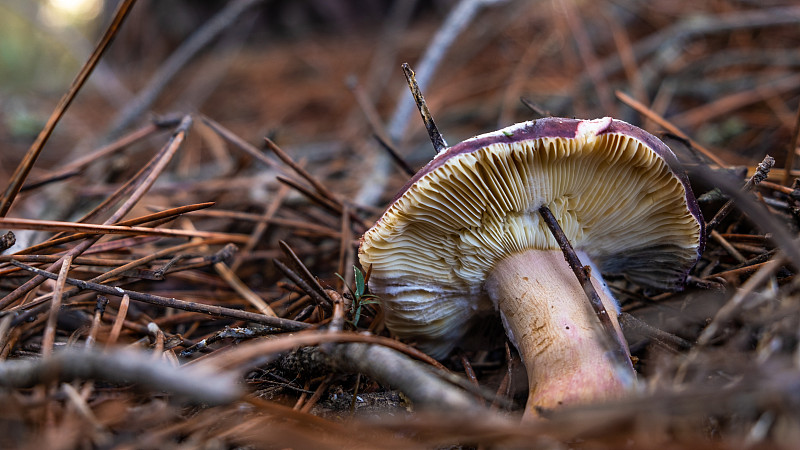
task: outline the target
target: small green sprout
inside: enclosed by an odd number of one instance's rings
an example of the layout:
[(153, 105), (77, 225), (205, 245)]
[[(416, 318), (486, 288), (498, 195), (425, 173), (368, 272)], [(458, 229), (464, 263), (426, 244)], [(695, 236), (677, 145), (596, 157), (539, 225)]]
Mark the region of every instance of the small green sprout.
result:
[[(360, 318), (363, 305), (375, 304), (379, 304), (379, 299), (376, 295), (366, 293), (366, 286), (365, 277), (362, 271), (355, 266), (353, 266), (355, 278), (355, 292), (350, 286), (346, 286), (353, 299), (351, 306), (351, 316), (354, 318), (349, 322), (356, 328)], [(338, 272), (336, 275), (346, 284), (345, 280)]]

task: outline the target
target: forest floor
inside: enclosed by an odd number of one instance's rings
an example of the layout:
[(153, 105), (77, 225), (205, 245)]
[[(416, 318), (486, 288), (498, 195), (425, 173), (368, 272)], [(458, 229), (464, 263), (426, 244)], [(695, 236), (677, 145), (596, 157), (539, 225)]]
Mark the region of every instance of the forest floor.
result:
[[(795, 448), (800, 439), (800, 288), (794, 277), (799, 264), (800, 191), (794, 161), (800, 117), (800, 8), (791, 2), (480, 1), (397, 2), (345, 1), (291, 2), (244, 0), (208, 3), (141, 1), (115, 27), (115, 11), (105, 11), (95, 34), (115, 37), (84, 87), (64, 80), (91, 66), (89, 55), (67, 45), (77, 65), (38, 60), (37, 72), (74, 69), (60, 83), (2, 86), (0, 137), (0, 386), (0, 446), (7, 448), (610, 448)], [(547, 116), (587, 118), (612, 117), (635, 124), (665, 140), (685, 166), (708, 226), (705, 250), (680, 292), (652, 292), (620, 277), (610, 279), (640, 384), (637, 394), (617, 401), (552, 411), (542, 420), (519, 423), (527, 394), (525, 370), (514, 348), (490, 326), (485, 341), (438, 361), (390, 335), (380, 302), (371, 301), (357, 257), (359, 241), (414, 172), (435, 155), (400, 68), (405, 61), (412, 67), (439, 130), (450, 144), (515, 123)], [(426, 379), (442, 397), (429, 397), (413, 381)], [(446, 397), (474, 402), (467, 410), (449, 409)], [(402, 373), (385, 373), (390, 364), (404, 364)]]

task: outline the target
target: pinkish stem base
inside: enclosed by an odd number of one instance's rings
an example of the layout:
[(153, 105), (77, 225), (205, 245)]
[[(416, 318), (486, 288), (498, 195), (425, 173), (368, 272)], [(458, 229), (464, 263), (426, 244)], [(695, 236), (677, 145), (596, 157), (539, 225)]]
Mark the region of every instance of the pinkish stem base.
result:
[[(598, 402), (622, 397), (634, 388), (636, 376), (631, 366), (623, 367), (614, 362), (612, 345), (603, 333), (598, 319), (591, 307), (581, 286), (559, 250), (533, 250), (506, 257), (492, 269), (486, 283), (487, 291), (501, 313), (508, 334), (517, 347), (527, 370), (529, 383), (529, 396), (524, 416), (536, 415), (536, 408), (553, 409), (561, 406)], [(592, 280), (619, 336), (620, 342), (625, 343), (617, 319), (616, 304), (593, 272)], [(581, 254), (583, 264), (590, 262)], [(625, 353), (630, 355), (626, 344)]]

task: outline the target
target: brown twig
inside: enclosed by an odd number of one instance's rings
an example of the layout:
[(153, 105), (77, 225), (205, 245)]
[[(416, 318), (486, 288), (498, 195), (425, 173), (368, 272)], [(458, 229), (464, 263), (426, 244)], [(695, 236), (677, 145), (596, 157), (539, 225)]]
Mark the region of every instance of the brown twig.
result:
[[(115, 226), (134, 226), (154, 222), (169, 221), (181, 215), (200, 210), (213, 206), (214, 202), (206, 202), (174, 208), (139, 217), (114, 223)], [(55, 246), (61, 245), (81, 239), (93, 236), (91, 233), (79, 233), (56, 238), (51, 238), (44, 242), (24, 249), (15, 254), (19, 255), (33, 253)], [(150, 226), (156, 226), (154, 223)]]
[(391, 143), (380, 136), (376, 134), (375, 137), (380, 146), (384, 149), (394, 162), (409, 176), (413, 176), (416, 172), (399, 154), (396, 148)]
[(739, 263), (743, 263), (747, 261), (747, 259), (732, 245), (723, 237), (715, 230), (711, 230), (709, 234), (711, 238), (715, 240), (725, 251), (736, 259)]
[(295, 220), (278, 217), (266, 217), (267, 214), (257, 214), (234, 211), (223, 211), (217, 210), (215, 211), (204, 211), (189, 215), (191, 216), (227, 218), (237, 220), (243, 220), (257, 222), (263, 221), (268, 224), (284, 227), (294, 230), (298, 229), (337, 239), (341, 239), (341, 233), (334, 229), (319, 223), (312, 223), (307, 221)]
[[(179, 300), (174, 298), (170, 298), (127, 290), (119, 287), (114, 287), (70, 278), (66, 278), (67, 283), (86, 290), (91, 290), (109, 295), (118, 296), (127, 295), (133, 300), (164, 307), (169, 307), (183, 310), (203, 313), (214, 317), (239, 319), (271, 326), (289, 331), (296, 331), (308, 328), (311, 325), (276, 317), (223, 307)], [(20, 263), (12, 260), (12, 264), (43, 277), (53, 279), (58, 278), (55, 274)]]
[(91, 325), (85, 343), (85, 348), (90, 348), (94, 346), (102, 318), (108, 303), (108, 299), (106, 296), (98, 295)]
[(328, 374), (325, 378), (319, 385), (315, 391), (309, 399), (302, 406), (299, 410), (303, 413), (309, 413), (313, 407), (320, 399), (324, 393), (328, 388), (332, 379), (333, 379), (333, 374)]
[(342, 206), (326, 198), (292, 178), (284, 177), (279, 175), (275, 177), (279, 182), (283, 183), (293, 188), (314, 202), (325, 208), (329, 211), (335, 214), (341, 214), (342, 210)]
[(549, 117), (553, 115), (550, 112), (535, 103), (529, 99), (525, 97), (520, 97), (520, 102), (528, 109), (541, 117)]
[(296, 173), (305, 180), (321, 195), (328, 200), (338, 205), (341, 205), (341, 201), (319, 181), (314, 177), (299, 164), (297, 163), (286, 153), (270, 139), (266, 137), (264, 139), (267, 146), (283, 163), (287, 165)]
[(308, 295), (313, 299), (318, 306), (326, 305), (330, 305), (330, 301), (321, 295), (305, 281), (306, 280), (295, 272), (284, 263), (277, 259), (273, 259), (273, 262), (277, 268)]
[(392, 159), (404, 172), (410, 176), (414, 174), (413, 170), (397, 151), (380, 119), (379, 115), (374, 106), (367, 97), (367, 95), (363, 88), (354, 80), (347, 84), (355, 98), (358, 105), (366, 119), (371, 129), (376, 140)]
[(675, 351), (675, 349), (686, 350), (692, 347), (691, 343), (680, 337), (662, 330), (649, 324), (626, 312), (622, 312), (619, 316), (619, 321), (622, 328), (626, 333), (636, 333), (651, 340), (656, 344), (664, 348)]
[(800, 248), (793, 235), (784, 223), (780, 222), (777, 217), (769, 212), (764, 205), (752, 198), (727, 178), (720, 175), (703, 166), (699, 165), (693, 168), (695, 175), (712, 182), (735, 202), (739, 210), (752, 219), (762, 232), (770, 234), (777, 247), (786, 255), (795, 267), (800, 267)]
[(66, 178), (80, 173), (87, 166), (107, 156), (123, 150), (132, 145), (152, 135), (156, 132), (165, 128), (173, 128), (179, 124), (180, 118), (171, 118), (164, 120), (152, 121), (146, 125), (124, 136), (113, 142), (87, 154), (51, 173), (46, 176), (25, 184), (20, 191), (24, 191), (36, 188), (49, 183), (62, 180)]
[[(185, 116), (174, 132), (167, 144), (148, 162), (131, 181), (121, 188), (103, 204), (110, 204), (110, 198), (121, 197), (124, 193), (131, 192), (129, 197), (103, 225), (106, 225), (120, 221), (133, 207), (149, 189), (181, 146), (188, 133), (192, 121), (190, 116)], [(0, 300), (0, 310), (4, 309), (19, 299), (28, 292), (41, 284), (46, 279), (38, 274)], [(99, 240), (99, 236), (85, 240), (66, 253), (73, 257), (78, 256)], [(60, 269), (61, 260), (47, 267), (47, 272)]]
[(200, 115), (200, 119), (213, 130), (222, 137), (238, 148), (267, 166), (277, 170), (282, 171), (275, 162), (267, 157), (263, 152), (214, 120), (204, 115)]
[[(771, 156), (767, 155), (758, 166), (756, 172), (746, 182), (742, 188), (742, 192), (748, 192), (759, 183), (767, 178), (770, 170), (776, 162)], [(714, 230), (733, 208), (734, 204), (733, 200), (728, 200), (713, 217), (711, 220), (706, 223), (706, 231), (709, 235)]]
[[(25, 255), (13, 254), (11, 255), (0, 255), (0, 262), (7, 262), (11, 260), (15, 260), (28, 263), (53, 263), (62, 257), (58, 255)], [(73, 258), (73, 263), (77, 265), (98, 266), (117, 266), (130, 262), (130, 259), (115, 259), (103, 258), (81, 257)]]
[(279, 241), (279, 245), (284, 254), (286, 255), (290, 262), (290, 263), (316, 292), (324, 301), (325, 304), (330, 305), (332, 304), (332, 300), (328, 298), (326, 290), (322, 287), (317, 279), (291, 248), (285, 241)]
[(706, 346), (716, 334), (720, 326), (732, 317), (741, 307), (743, 303), (749, 296), (751, 292), (770, 277), (781, 267), (785, 264), (786, 260), (785, 256), (779, 253), (771, 260), (759, 268), (757, 272), (748, 279), (742, 286), (715, 315), (712, 321), (708, 324), (699, 337), (697, 341), (699, 346)]
[(331, 290), (327, 290), (327, 295), (332, 299), (333, 305), (333, 312), (331, 320), (328, 326), (328, 330), (331, 332), (338, 332), (343, 330), (345, 322), (345, 303), (342, 297), (338, 292)]
[[(464, 370), (466, 376), (469, 381), (474, 387), (479, 389), (480, 385), (478, 381), (474, 370), (466, 354), (462, 354), (460, 360)], [(482, 405), (486, 404), (481, 396), (477, 396), (476, 400)]]
[(763, 101), (765, 98), (777, 96), (787, 91), (792, 91), (796, 89), (800, 86), (800, 75), (791, 75), (769, 83), (762, 89), (745, 90), (741, 92), (737, 92), (690, 110), (683, 112), (676, 116), (671, 117), (671, 122), (679, 126), (692, 126), (709, 121), (721, 115), (730, 114), (731, 110), (743, 107), (756, 102)]
[[(216, 243), (215, 241), (195, 241), (166, 248), (150, 254), (113, 269), (89, 280), (90, 282), (99, 283), (106, 281), (140, 266), (168, 255), (194, 247), (204, 245), (210, 245)], [(31, 302), (24, 305), (8, 309), (5, 313), (16, 313), (23, 308), (29, 311), (19, 316), (17, 320), (25, 320), (31, 315), (39, 314), (36, 308), (49, 300), (53, 295), (47, 294)], [(63, 293), (64, 298), (70, 297), (79, 293), (81, 289), (73, 288)]]

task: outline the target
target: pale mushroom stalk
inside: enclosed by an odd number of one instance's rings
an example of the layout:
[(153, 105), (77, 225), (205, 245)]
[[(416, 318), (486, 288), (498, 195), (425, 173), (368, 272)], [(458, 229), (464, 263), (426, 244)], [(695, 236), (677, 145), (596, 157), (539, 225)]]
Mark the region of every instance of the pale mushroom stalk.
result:
[[(587, 301), (586, 294), (559, 250), (530, 250), (506, 256), (488, 274), (485, 287), (490, 298), (500, 312), (509, 337), (516, 345), (527, 371), (529, 387), (526, 415), (536, 414), (538, 410), (554, 409), (561, 405), (603, 401), (620, 397), (631, 389), (635, 381), (635, 374), (629, 360), (625, 367), (613, 353), (621, 350), (628, 357), (627, 347), (620, 347), (620, 342), (625, 342), (617, 320), (617, 305), (593, 271), (592, 282), (607, 312), (616, 334), (613, 343), (606, 335), (597, 316)], [(582, 263), (588, 263), (586, 255), (582, 255)]]

